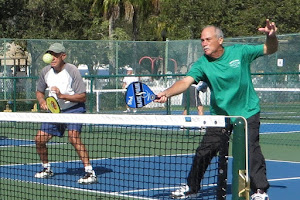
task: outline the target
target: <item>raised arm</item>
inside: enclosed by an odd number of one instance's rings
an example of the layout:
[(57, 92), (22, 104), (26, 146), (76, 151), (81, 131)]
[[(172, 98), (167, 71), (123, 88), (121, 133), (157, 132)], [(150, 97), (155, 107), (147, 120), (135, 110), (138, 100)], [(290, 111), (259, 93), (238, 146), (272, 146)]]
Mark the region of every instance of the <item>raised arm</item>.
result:
[(266, 21), (266, 26), (263, 28), (261, 28), (257, 29), (261, 32), (264, 32), (266, 35), (266, 41), (264, 45), (264, 54), (272, 54), (276, 52), (278, 48), (278, 40), (276, 36), (277, 28), (274, 22), (271, 22), (268, 18)]

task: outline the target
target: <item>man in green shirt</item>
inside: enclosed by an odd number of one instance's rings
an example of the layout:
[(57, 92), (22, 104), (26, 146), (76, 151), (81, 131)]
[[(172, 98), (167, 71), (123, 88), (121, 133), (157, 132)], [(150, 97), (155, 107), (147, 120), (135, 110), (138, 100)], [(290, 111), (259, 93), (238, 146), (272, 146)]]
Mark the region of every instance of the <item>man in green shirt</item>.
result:
[[(248, 123), (249, 145), (250, 181), (251, 190), (254, 194), (251, 196), (251, 200), (260, 199), (268, 200), (267, 190), (269, 186), (266, 175), (266, 169), (265, 160), (260, 148), (259, 141), (260, 112), (259, 99), (255, 91), (251, 80), (250, 65), (252, 61), (261, 56), (276, 52), (278, 47), (278, 41), (276, 35), (277, 28), (274, 22), (266, 21), (266, 26), (257, 30), (266, 34), (266, 40), (265, 44), (259, 45), (236, 45), (225, 47), (222, 46), (224, 37), (222, 30), (214, 26), (208, 26), (204, 28), (201, 34), (202, 47), (204, 54), (191, 68), (186, 77), (176, 82), (169, 88), (157, 95), (159, 99), (154, 101), (162, 103), (166, 102), (168, 98), (181, 93), (188, 89), (190, 85), (196, 82), (203, 81), (207, 83), (211, 91), (211, 100), (210, 111), (212, 116), (213, 115), (242, 116), (246, 118)], [(210, 161), (224, 145), (228, 145), (228, 140), (231, 133), (232, 127), (224, 128), (207, 128), (206, 133), (196, 152), (186, 185), (171, 193), (171, 197), (183, 199), (195, 196), (200, 189), (200, 182)]]

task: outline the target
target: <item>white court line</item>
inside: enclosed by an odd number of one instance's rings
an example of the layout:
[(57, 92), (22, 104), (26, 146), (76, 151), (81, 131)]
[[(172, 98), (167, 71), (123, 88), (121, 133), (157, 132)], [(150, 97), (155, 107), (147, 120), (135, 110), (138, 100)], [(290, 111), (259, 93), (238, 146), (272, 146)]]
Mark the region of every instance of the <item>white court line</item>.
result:
[[(290, 178), (283, 178), (273, 179), (269, 179), (267, 180), (271, 182), (276, 181), (281, 181), (296, 180), (300, 180), (300, 177), (292, 177)], [(293, 161), (289, 161), (273, 160), (267, 160), (265, 161), (276, 162), (287, 163), (296, 164), (300, 164), (300, 162)]]
[[(132, 193), (140, 192), (151, 191), (164, 190), (168, 189), (166, 190), (177, 189), (181, 187), (182, 186), (178, 186), (176, 187), (172, 187), (156, 188), (143, 189), (137, 190), (133, 190), (125, 191), (115, 192), (115, 194)], [(300, 177), (291, 177), (293, 178), (288, 178), (272, 179), (268, 179), (269, 182), (282, 181), (296, 180), (300, 180)], [(209, 185), (204, 185), (204, 187), (212, 187), (217, 185), (215, 184), (207, 184)], [(186, 183), (181, 183), (183, 184), (179, 184), (182, 185)]]
[[(168, 157), (185, 156), (190, 156), (195, 154), (193, 153), (189, 153), (191, 154), (176, 154), (164, 155), (158, 156), (159, 155), (146, 156), (137, 156), (129, 157), (131, 156), (119, 157), (105, 158), (101, 158), (89, 159), (92, 161), (108, 160), (111, 159), (130, 159), (143, 158), (160, 157)], [(83, 162), (80, 160), (70, 160), (66, 161), (62, 161), (50, 162), (50, 164), (60, 163), (77, 162)], [(18, 164), (1, 165), (0, 166), (10, 166), (27, 165), (34, 165), (41, 164), (40, 162), (38, 163), (34, 163)]]
[(277, 162), (290, 163), (296, 164), (300, 164), (300, 162), (296, 161), (288, 161), (278, 160), (274, 160), (266, 159), (266, 161)]
[[(183, 185), (187, 183), (180, 183), (182, 184), (178, 184), (181, 186), (172, 187), (156, 188), (150, 188), (146, 189), (134, 190), (125, 191), (115, 192), (118, 193), (133, 193), (138, 192), (151, 191), (164, 190), (169, 189), (167, 190), (172, 189), (178, 189)], [(212, 187), (218, 185), (216, 184), (206, 184), (208, 185), (203, 185), (202, 188), (205, 187)]]
[[(112, 192), (106, 192), (93, 190), (87, 189), (76, 188), (72, 187), (56, 185), (52, 184), (46, 184), (38, 182), (32, 182), (30, 183), (35, 183), (41, 185), (49, 186), (59, 188), (68, 189), (72, 190), (88, 192), (93, 193), (108, 195), (117, 196), (132, 198), (137, 199), (153, 200), (157, 200), (155, 199), (143, 197), (140, 197), (128, 195), (120, 194), (122, 193)], [(18, 181), (27, 183), (30, 181), (25, 181), (19, 180)], [(5, 179), (8, 180), (16, 180), (14, 179)]]
[[(160, 190), (173, 189), (177, 189), (181, 187), (179, 186), (175, 187), (171, 187), (157, 188), (142, 189), (138, 190), (122, 191), (116, 193), (131, 193), (147, 191), (155, 191)], [(291, 178), (287, 178), (273, 179), (271, 179), (267, 180), (271, 182), (276, 181), (284, 181), (293, 180), (297, 180), (299, 179), (300, 181), (300, 177), (295, 177)], [(273, 160), (265, 160), (268, 161), (276, 162), (293, 163), (300, 164), (300, 162), (285, 161)], [(216, 186), (216, 184), (207, 184), (209, 185), (204, 185), (204, 187), (209, 187)], [(180, 185), (187, 184), (185, 183), (181, 183)], [(229, 158), (232, 158), (230, 155)]]
[[(34, 144), (29, 144), (19, 145), (11, 144), (13, 145), (0, 146), (0, 148), (18, 147), (26, 147), (35, 146), (35, 142), (34, 140), (23, 139), (11, 138), (4, 138), (4, 140), (8, 139), (9, 140), (15, 140), (16, 142), (20, 141), (29, 142), (33, 142)], [(46, 145), (61, 145), (63, 144), (64, 145), (68, 143), (58, 142), (50, 142)]]
[(300, 180), (300, 177), (292, 177), (290, 178), (286, 178), (272, 179), (267, 180), (271, 182), (276, 181), (282, 181), (295, 180)]
[(286, 132), (262, 132), (259, 134), (263, 135), (266, 134), (264, 135), (271, 134), (282, 134), (295, 133), (299, 133), (300, 131), (288, 131)]
[[(14, 145), (4, 146), (0, 146), (0, 148), (4, 148), (19, 147), (28, 147), (35, 146), (35, 144), (29, 144), (25, 145)], [(54, 145), (64, 145), (68, 143), (51, 143), (53, 144), (48, 143), (47, 146)]]

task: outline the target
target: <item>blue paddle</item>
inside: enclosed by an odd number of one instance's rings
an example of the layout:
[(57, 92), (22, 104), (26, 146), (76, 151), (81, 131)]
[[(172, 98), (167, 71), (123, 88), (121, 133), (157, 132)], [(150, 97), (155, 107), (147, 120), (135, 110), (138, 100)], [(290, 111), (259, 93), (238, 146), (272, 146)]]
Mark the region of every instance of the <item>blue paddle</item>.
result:
[(125, 100), (127, 105), (132, 108), (141, 108), (146, 105), (158, 98), (157, 97), (154, 93), (146, 84), (139, 82), (132, 82), (127, 88), (127, 90), (125, 96)]

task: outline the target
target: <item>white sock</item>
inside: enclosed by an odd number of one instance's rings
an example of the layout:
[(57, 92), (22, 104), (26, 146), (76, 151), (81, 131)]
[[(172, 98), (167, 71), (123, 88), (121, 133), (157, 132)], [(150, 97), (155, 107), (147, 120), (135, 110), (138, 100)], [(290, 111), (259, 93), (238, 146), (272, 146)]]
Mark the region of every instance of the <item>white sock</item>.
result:
[(51, 165), (49, 164), (51, 163), (44, 163), (46, 164), (42, 164), (43, 168), (47, 168), (45, 169), (50, 170)]
[(93, 167), (90, 165), (89, 165), (85, 167), (85, 172), (90, 173), (94, 173)]

